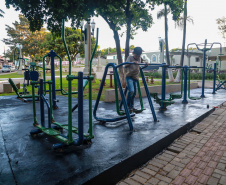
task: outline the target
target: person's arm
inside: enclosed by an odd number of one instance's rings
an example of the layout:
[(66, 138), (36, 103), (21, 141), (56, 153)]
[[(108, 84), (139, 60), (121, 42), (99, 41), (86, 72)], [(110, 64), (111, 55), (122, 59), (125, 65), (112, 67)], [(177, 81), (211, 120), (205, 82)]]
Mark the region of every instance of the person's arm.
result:
[[(139, 62), (137, 61), (133, 60), (135, 61), (129, 61), (135, 64), (137, 64)], [(127, 67), (131, 65), (132, 64), (125, 64), (125, 67)]]
[[(135, 64), (139, 62), (135, 60), (131, 61), (131, 58), (128, 57), (126, 61), (127, 62), (131, 62)], [(127, 67), (131, 65), (132, 64), (125, 64), (125, 67)]]
[(147, 61), (142, 58), (141, 59), (141, 63), (145, 63), (147, 65), (150, 63), (146, 62)]

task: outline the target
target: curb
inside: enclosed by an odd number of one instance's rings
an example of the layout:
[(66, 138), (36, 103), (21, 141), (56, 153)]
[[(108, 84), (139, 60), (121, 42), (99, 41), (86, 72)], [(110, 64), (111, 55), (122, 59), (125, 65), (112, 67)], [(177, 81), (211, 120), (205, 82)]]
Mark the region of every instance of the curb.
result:
[(112, 167), (101, 173), (92, 179), (91, 179), (83, 184), (86, 185), (90, 185), (95, 184), (102, 185), (109, 184), (115, 184), (125, 177), (127, 175), (133, 170), (138, 168), (147, 162), (166, 148), (171, 144), (172, 144), (174, 140), (185, 134), (201, 121), (212, 113), (215, 109), (216, 108), (213, 108), (208, 111), (194, 120), (186, 124), (172, 133), (165, 137), (160, 140), (152, 145), (130, 157), (122, 161), (116, 165)]

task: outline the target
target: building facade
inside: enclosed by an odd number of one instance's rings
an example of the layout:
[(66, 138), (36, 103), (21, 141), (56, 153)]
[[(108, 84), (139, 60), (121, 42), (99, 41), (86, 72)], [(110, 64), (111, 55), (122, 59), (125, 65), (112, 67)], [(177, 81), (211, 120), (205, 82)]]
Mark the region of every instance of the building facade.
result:
[[(222, 47), (222, 53), (220, 56), (220, 48), (213, 48), (209, 51), (206, 52), (206, 67), (213, 67), (214, 62), (218, 59), (222, 60), (221, 61), (221, 70), (226, 70), (226, 47)], [(184, 60), (184, 65), (202, 67), (203, 65), (203, 54), (201, 51), (195, 50), (189, 50), (188, 54), (186, 50)], [(153, 51), (149, 52), (143, 52), (141, 56), (145, 61), (146, 62), (152, 64), (156, 64), (160, 63), (160, 52), (158, 51)], [(173, 66), (180, 65), (181, 51), (172, 51), (174, 52), (170, 52), (170, 57), (171, 65)], [(109, 63), (118, 63), (116, 53), (114, 53), (106, 55), (106, 62)], [(164, 57), (164, 61), (166, 64), (166, 57)], [(124, 61), (124, 56), (122, 53), (123, 59), (123, 63), (125, 60)]]

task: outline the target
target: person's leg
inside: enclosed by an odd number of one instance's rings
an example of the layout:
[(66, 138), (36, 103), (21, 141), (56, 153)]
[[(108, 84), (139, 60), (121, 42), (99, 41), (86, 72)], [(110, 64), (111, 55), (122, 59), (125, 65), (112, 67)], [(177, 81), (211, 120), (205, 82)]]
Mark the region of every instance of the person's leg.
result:
[(130, 77), (126, 77), (126, 81), (128, 90), (127, 101), (128, 108), (130, 109), (134, 108), (132, 106), (132, 98), (134, 94), (134, 88), (133, 79)]
[(136, 96), (137, 86), (137, 80), (132, 79), (134, 80), (133, 81), (134, 93), (133, 94), (131, 104), (132, 102), (132, 107), (134, 110), (134, 100)]

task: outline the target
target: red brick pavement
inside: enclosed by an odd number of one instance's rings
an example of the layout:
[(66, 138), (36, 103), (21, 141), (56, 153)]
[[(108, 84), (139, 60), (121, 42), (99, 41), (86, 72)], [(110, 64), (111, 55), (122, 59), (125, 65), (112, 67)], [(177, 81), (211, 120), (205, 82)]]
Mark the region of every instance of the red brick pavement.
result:
[(160, 184), (170, 184), (174, 185), (189, 184), (194, 184), (196, 185), (201, 184), (216, 185), (214, 184), (226, 185), (226, 103), (224, 103), (210, 115), (197, 125), (189, 132), (176, 140), (165, 150), (140, 168), (134, 171), (126, 178), (120, 181), (117, 185), (138, 185), (145, 184), (149, 185)]

